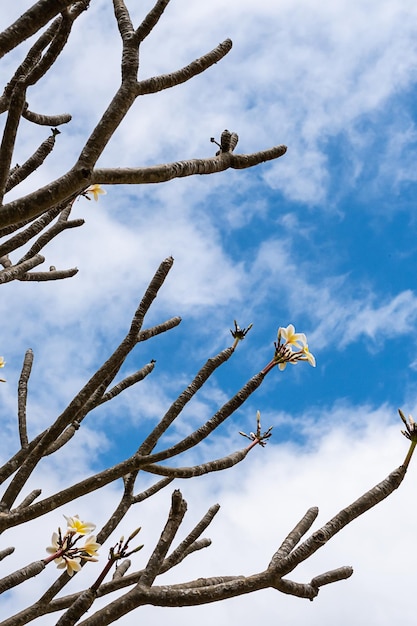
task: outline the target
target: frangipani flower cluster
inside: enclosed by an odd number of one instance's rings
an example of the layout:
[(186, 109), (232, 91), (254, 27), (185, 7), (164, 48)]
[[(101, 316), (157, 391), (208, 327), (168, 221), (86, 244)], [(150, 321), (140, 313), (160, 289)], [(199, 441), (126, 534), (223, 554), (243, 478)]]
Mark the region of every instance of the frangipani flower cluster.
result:
[[(4, 367), (6, 363), (3, 357), (1, 355), (0, 358), (0, 368), (3, 368)], [(0, 382), (6, 382), (5, 380), (0, 378)]]
[(76, 543), (85, 535), (95, 529), (95, 525), (90, 522), (84, 522), (80, 520), (78, 515), (71, 517), (64, 516), (67, 522), (67, 530), (64, 536), (62, 536), (60, 527), (57, 534), (55, 531), (52, 535), (51, 545), (45, 549), (51, 556), (46, 558), (44, 563), (49, 563), (52, 559), (56, 564), (58, 569), (62, 569), (66, 568), (69, 577), (81, 569), (81, 561), (97, 561), (97, 551), (100, 547), (100, 544), (96, 542), (96, 537), (94, 534), (87, 537), (83, 546), (76, 546)]
[[(309, 350), (307, 340), (304, 333), (296, 333), (295, 328), (291, 323), (285, 328), (279, 327), (277, 341), (275, 344), (276, 351), (275, 356), (277, 360), (279, 369), (284, 370), (288, 362), (294, 364), (300, 361), (308, 361), (311, 366), (315, 367), (316, 363), (315, 358)], [(298, 348), (299, 349), (294, 351), (293, 347)]]
[(316, 363), (314, 355), (310, 352), (305, 334), (303, 333), (296, 333), (294, 325), (290, 324), (285, 328), (281, 326), (278, 331), (277, 341), (274, 343), (275, 349), (274, 359), (264, 368), (263, 372), (266, 373), (276, 365), (283, 371), (288, 363), (296, 364), (300, 361), (307, 361), (311, 366), (315, 367)]

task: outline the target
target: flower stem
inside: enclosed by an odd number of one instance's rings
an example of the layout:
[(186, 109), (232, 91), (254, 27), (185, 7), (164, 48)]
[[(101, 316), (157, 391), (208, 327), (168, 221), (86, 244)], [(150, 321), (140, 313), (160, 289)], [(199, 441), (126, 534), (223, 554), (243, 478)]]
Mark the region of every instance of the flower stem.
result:
[(261, 371), (261, 373), (265, 375), (276, 366), (277, 366), (278, 363), (276, 359), (274, 357)]
[(93, 592), (96, 592), (113, 565), (117, 560), (117, 559), (118, 558), (114, 557), (108, 560), (103, 570), (97, 579), (94, 583), (90, 588)]
[(44, 563), (47, 564), (56, 559), (61, 557), (66, 551), (66, 549), (62, 548), (53, 554), (49, 556), (44, 559), (43, 560)]
[(407, 469), (410, 462), (415, 448), (417, 444), (417, 441), (411, 441), (411, 443), (408, 452), (404, 461), (402, 465), (404, 467)]

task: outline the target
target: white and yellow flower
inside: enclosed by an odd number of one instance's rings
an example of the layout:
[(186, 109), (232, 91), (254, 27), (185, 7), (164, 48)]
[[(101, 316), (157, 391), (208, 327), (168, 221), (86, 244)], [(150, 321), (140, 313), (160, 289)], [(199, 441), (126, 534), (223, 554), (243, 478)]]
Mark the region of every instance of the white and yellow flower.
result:
[(80, 557), (75, 557), (71, 558), (65, 555), (61, 560), (61, 561), (57, 566), (58, 569), (62, 569), (66, 568), (68, 575), (72, 577), (74, 573), (81, 570), (81, 561)]
[(298, 347), (304, 346), (307, 342), (306, 337), (304, 333), (296, 333), (295, 328), (293, 324), (289, 324), (286, 328), (280, 327), (278, 331), (278, 342), (281, 337), (286, 345), (292, 345)]
[[(61, 548), (61, 547), (59, 543), (59, 537), (57, 533), (53, 531), (51, 542), (52, 545), (47, 547), (46, 550), (49, 554), (54, 554), (58, 552)], [(57, 557), (59, 558), (54, 559), (57, 564), (61, 562), (62, 561), (62, 557)]]
[(299, 359), (308, 361), (309, 364), (314, 367), (316, 366), (316, 361), (314, 355), (310, 352), (307, 344), (305, 344), (302, 349), (301, 351), (303, 356)]
[(80, 520), (78, 515), (70, 517), (64, 516), (67, 522), (67, 530), (72, 533), (77, 533), (81, 535), (86, 535), (91, 532), (95, 529), (96, 525), (90, 522), (85, 522)]
[(90, 535), (86, 540), (85, 544), (79, 549), (83, 552), (86, 552), (89, 557), (91, 557), (87, 560), (97, 560), (93, 557), (96, 557), (98, 549), (102, 546), (98, 543), (96, 541), (96, 536), (94, 535)]
[(101, 188), (100, 184), (94, 184), (89, 187), (85, 192), (85, 194), (90, 194), (93, 196), (95, 201), (98, 201), (99, 195), (106, 195), (107, 192), (103, 189)]

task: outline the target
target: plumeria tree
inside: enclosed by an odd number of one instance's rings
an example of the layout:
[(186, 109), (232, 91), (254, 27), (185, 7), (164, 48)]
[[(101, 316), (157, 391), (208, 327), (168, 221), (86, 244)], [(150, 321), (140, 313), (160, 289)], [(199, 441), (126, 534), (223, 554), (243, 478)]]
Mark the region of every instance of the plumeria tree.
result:
[[(0, 481), (5, 485), (0, 504), (0, 529), (3, 535), (0, 556), (3, 560), (15, 550), (7, 545), (7, 530), (47, 515), (63, 505), (70, 509), (76, 499), (88, 495), (93, 518), (94, 500), (105, 486), (120, 481), (120, 496), (106, 522), (97, 531), (94, 522), (81, 520), (75, 512), (65, 518), (64, 528), (51, 528), (51, 544), (44, 553), (40, 547), (39, 559), (5, 575), (0, 581), (1, 593), (26, 582), (54, 564), (62, 571), (51, 586), (45, 588), (39, 599), (3, 621), (4, 626), (25, 624), (45, 615), (56, 613), (58, 625), (81, 623), (91, 626), (109, 624), (145, 604), (159, 606), (191, 606), (214, 602), (268, 588), (312, 600), (323, 585), (346, 579), (353, 573), (349, 565), (318, 574), (305, 584), (286, 577), (348, 524), (387, 497), (402, 483), (417, 440), (415, 423), (400, 412), (411, 447), (403, 463), (385, 479), (342, 510), (319, 529), (307, 536), (319, 512), (311, 507), (283, 539), (264, 570), (247, 576), (229, 574), (160, 586), (158, 579), (193, 553), (209, 546), (210, 541), (202, 536), (219, 510), (219, 505), (210, 506), (204, 516), (177, 546), (174, 541), (188, 507), (178, 487), (172, 492), (170, 510), (148, 562), (139, 564), (134, 554), (143, 547), (135, 542), (139, 529), (133, 529), (129, 537), (109, 546), (109, 539), (130, 510), (175, 482), (229, 469), (244, 460), (255, 447), (265, 447), (273, 428), (262, 429), (260, 411), (254, 417), (254, 432), (240, 434), (250, 441), (242, 448), (200, 464), (185, 466), (181, 460), (231, 417), (264, 382), (269, 374), (303, 362), (315, 367), (315, 360), (304, 333), (297, 333), (293, 324), (280, 327), (267, 364), (255, 374), (206, 421), (187, 435), (168, 445), (163, 438), (190, 402), (219, 368), (232, 358), (250, 330), (234, 322), (231, 344), (209, 358), (154, 426), (150, 427), (132, 455), (74, 484), (69, 473), (67, 486), (42, 500), (40, 488), (21, 497), (35, 470), (51, 455), (60, 455), (77, 434), (90, 414), (152, 374), (156, 365), (152, 360), (129, 376), (118, 379), (122, 366), (137, 345), (178, 326), (182, 320), (176, 316), (145, 328), (145, 317), (168, 276), (174, 261), (168, 256), (157, 269), (135, 311), (125, 337), (46, 430), (29, 437), (26, 414), (28, 384), (33, 362), (33, 350), (26, 351), (18, 387), (17, 427), (21, 446), (2, 462)], [(66, 230), (83, 226), (83, 220), (70, 218), (75, 200), (82, 198), (98, 200), (106, 192), (104, 186), (154, 184), (188, 176), (213, 174), (230, 169), (245, 169), (283, 156), (287, 148), (280, 144), (248, 154), (237, 153), (238, 133), (226, 130), (210, 141), (217, 145), (216, 153), (207, 157), (148, 166), (99, 168), (96, 163), (137, 98), (187, 82), (225, 58), (233, 43), (228, 39), (177, 71), (144, 79), (139, 76), (139, 50), (162, 17), (169, 0), (158, 0), (139, 25), (134, 25), (124, 0), (113, 0), (114, 15), (122, 45), (120, 86), (79, 151), (77, 159), (66, 173), (19, 198), (15, 188), (35, 173), (53, 151), (62, 126), (71, 122), (70, 114), (47, 115), (32, 110), (30, 103), (31, 88), (53, 71), (56, 60), (63, 51), (77, 22), (94, 0), (39, 0), (0, 35), (0, 57), (8, 54), (32, 38), (19, 65), (6, 84), (0, 100), (0, 111), (5, 118), (0, 154), (0, 282), (61, 280), (75, 276), (77, 268), (38, 270), (45, 260), (41, 252), (48, 243)], [(50, 134), (22, 165), (14, 164), (14, 153), (23, 120), (51, 128)], [(62, 592), (78, 572), (96, 562), (88, 588), (70, 593)], [(152, 475), (155, 481), (143, 491), (138, 490), (138, 475)], [(98, 611), (92, 605), (98, 597), (106, 601)], [(0, 365), (7, 372), (8, 355), (1, 356)], [(15, 193), (14, 199), (5, 201), (9, 193)]]

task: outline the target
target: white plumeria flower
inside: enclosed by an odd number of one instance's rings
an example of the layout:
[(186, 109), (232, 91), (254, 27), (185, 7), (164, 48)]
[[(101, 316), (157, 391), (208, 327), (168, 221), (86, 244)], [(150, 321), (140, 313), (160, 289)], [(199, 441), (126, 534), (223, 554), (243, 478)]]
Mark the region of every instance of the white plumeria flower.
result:
[(84, 522), (80, 520), (78, 515), (71, 517), (64, 516), (67, 522), (67, 527), (68, 531), (82, 535), (85, 535), (91, 532), (95, 529), (96, 525), (90, 522)]
[(85, 544), (79, 549), (81, 550), (89, 555), (89, 557), (95, 557), (98, 549), (102, 546), (98, 543), (96, 541), (96, 536), (94, 535), (90, 535), (86, 540)]
[(293, 345), (297, 347), (303, 347), (307, 342), (306, 337), (304, 333), (296, 333), (295, 328), (293, 324), (289, 324), (286, 328), (280, 327), (278, 331), (278, 341), (282, 337), (284, 340), (285, 344), (289, 345)]
[(99, 195), (106, 195), (107, 192), (103, 189), (101, 187), (99, 184), (94, 184), (89, 187), (84, 193), (93, 195), (95, 201), (99, 201), (98, 200)]
[[(50, 554), (54, 554), (60, 550), (61, 548), (58, 541), (59, 541), (59, 537), (57, 533), (53, 531), (51, 542), (52, 545), (46, 548), (46, 551)], [(54, 560), (57, 563), (61, 562), (62, 558), (63, 557), (60, 557)]]
[(316, 365), (316, 361), (314, 355), (310, 352), (307, 344), (305, 344), (302, 349), (302, 352), (305, 357), (306, 358), (302, 360), (307, 360), (311, 366), (315, 367)]
[(81, 570), (81, 566), (80, 561), (82, 560), (78, 557), (71, 558), (69, 557), (64, 557), (61, 561), (57, 566), (58, 569), (62, 569), (66, 568), (68, 575), (72, 577), (74, 573)]

